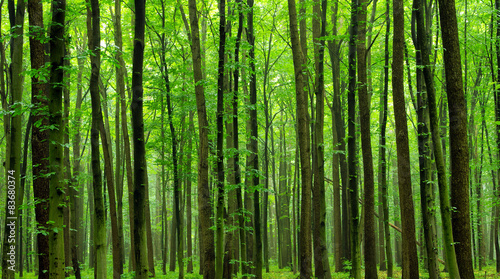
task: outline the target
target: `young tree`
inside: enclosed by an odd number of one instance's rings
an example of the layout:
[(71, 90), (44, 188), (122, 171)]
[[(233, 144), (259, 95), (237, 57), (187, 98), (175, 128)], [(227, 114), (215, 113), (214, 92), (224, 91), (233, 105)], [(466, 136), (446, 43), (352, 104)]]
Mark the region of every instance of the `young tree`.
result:
[(393, 26), (393, 67), (392, 71), (393, 99), (396, 130), (396, 134), (399, 189), (402, 225), (403, 249), (403, 279), (415, 278), (419, 277), (418, 263), (415, 234), (415, 230), (414, 209), (412, 195), (410, 162), (408, 136), (404, 94), (404, 82), (402, 73), (404, 72), (403, 64), (404, 60), (404, 8), (402, 0), (393, 0), (393, 18), (394, 22)]

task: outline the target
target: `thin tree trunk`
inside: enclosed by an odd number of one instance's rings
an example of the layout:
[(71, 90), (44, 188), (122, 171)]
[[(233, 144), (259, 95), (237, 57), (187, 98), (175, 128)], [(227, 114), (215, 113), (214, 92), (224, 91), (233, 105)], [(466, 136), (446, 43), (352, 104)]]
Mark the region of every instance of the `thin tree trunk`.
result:
[(100, 108), (99, 80), (100, 72), (100, 13), (98, 0), (91, 0), (91, 30), (89, 42), (92, 52), (91, 61), (92, 67), (90, 83), (90, 90), (92, 102), (92, 118), (91, 141), (93, 188), (95, 212), (94, 223), (93, 242), (95, 254), (95, 263), (94, 267), (97, 278), (106, 278), (107, 271), (106, 256), (106, 218), (103, 198), (104, 194), (103, 190), (101, 168), (100, 164), (99, 137), (99, 127), (102, 120)]
[[(125, 93), (125, 79), (124, 81), (125, 72), (124, 65), (122, 65), (123, 60), (121, 18), (121, 1), (115, 1), (114, 36), (114, 42), (118, 49), (116, 53), (115, 57), (118, 62), (115, 71), (117, 97), (116, 100), (115, 119), (116, 147), (116, 167), (115, 176), (117, 199), (118, 238), (120, 246), (120, 257), (121, 255), (120, 264), (122, 267), (125, 262), (125, 249), (123, 225), (123, 188), (121, 168), (122, 168), (121, 137), (123, 130), (120, 134), (120, 123), (125, 120), (120, 118), (122, 102), (120, 100)], [(121, 270), (123, 274), (123, 267)]]
[(348, 64), (349, 66), (348, 75), (349, 79), (348, 92), (348, 159), (349, 185), (350, 215), (350, 237), (351, 259), (352, 267), (351, 272), (351, 276), (357, 279), (361, 278), (361, 265), (360, 258), (359, 235), (359, 219), (358, 198), (359, 194), (358, 189), (357, 166), (356, 135), (355, 120), (356, 115), (355, 110), (356, 103), (355, 98), (356, 76), (356, 45), (358, 25), (358, 2), (354, 0), (351, 3), (351, 22), (349, 28), (350, 37), (349, 42)]
[(217, 126), (216, 152), (217, 172), (217, 191), (216, 214), (216, 266), (215, 268), (216, 278), (222, 278), (223, 272), (224, 242), (224, 233), (223, 229), (224, 223), (224, 215), (225, 207), (224, 202), (225, 198), (224, 187), (224, 181), (225, 177), (224, 168), (223, 142), (224, 136), (223, 126), (224, 108), (224, 66), (226, 29), (225, 25), (226, 21), (225, 14), (225, 0), (220, 0), (218, 5), (219, 11), (219, 39), (218, 62), (217, 102), (216, 124)]
[(379, 154), (380, 152), (380, 163), (379, 186), (381, 189), (380, 193), (382, 198), (383, 216), (385, 243), (385, 251), (387, 263), (387, 277), (389, 278), (393, 277), (393, 262), (391, 236), (389, 228), (389, 215), (388, 196), (387, 173), (386, 146), (386, 130), (388, 114), (388, 98), (389, 90), (388, 92), (389, 78), (389, 59), (390, 55), (389, 50), (390, 22), (390, 0), (386, 0), (386, 10), (385, 14), (386, 20), (386, 31), (384, 53), (384, 87), (381, 110), (382, 116), (381, 124), (380, 145)]
[[(422, 81), (422, 74), (426, 75), (430, 75), (430, 69), (428, 41), (426, 27), (424, 19), (425, 7), (423, 1), (417, 0), (413, 3), (414, 12), (413, 13), (416, 19), (416, 36), (413, 36), (417, 51), (417, 68), (417, 97), (416, 106), (418, 122), (418, 142), (419, 156), (420, 178), (420, 186), (422, 213), (423, 226), (427, 259), (427, 265), (430, 278), (439, 278), (439, 273), (437, 262), (437, 244), (435, 222), (433, 214), (434, 197), (430, 182), (430, 153), (428, 123), (428, 116), (427, 95), (424, 91), (424, 85)], [(426, 77), (426, 90), (434, 92), (434, 86), (432, 82), (433, 77)]]

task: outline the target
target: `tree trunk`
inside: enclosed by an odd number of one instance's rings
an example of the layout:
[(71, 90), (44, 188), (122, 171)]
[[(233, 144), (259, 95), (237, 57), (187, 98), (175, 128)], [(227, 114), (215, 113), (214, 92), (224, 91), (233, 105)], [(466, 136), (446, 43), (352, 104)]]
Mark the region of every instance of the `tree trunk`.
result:
[(351, 22), (349, 28), (350, 37), (349, 42), (348, 64), (349, 66), (348, 75), (349, 79), (348, 92), (348, 155), (349, 189), (350, 211), (350, 242), (352, 267), (351, 272), (351, 276), (357, 279), (361, 278), (361, 265), (360, 258), (359, 235), (359, 219), (358, 198), (359, 194), (358, 189), (357, 166), (356, 133), (355, 123), (356, 114), (355, 110), (356, 104), (355, 98), (356, 76), (356, 45), (358, 25), (358, 2), (354, 0), (351, 3)]
[(191, 165), (192, 159), (192, 137), (194, 134), (194, 121), (193, 123), (194, 112), (190, 110), (189, 115), (188, 149), (186, 164), (187, 168), (186, 173), (187, 176), (186, 181), (186, 216), (187, 222), (186, 226), (187, 248), (187, 254), (188, 260), (186, 273), (193, 273), (193, 257), (192, 232), (192, 199), (191, 195), (192, 175)]
[(321, 0), (321, 7), (318, 1), (313, 7), (313, 13), (316, 15), (313, 20), (313, 39), (315, 42), (315, 70), (316, 74), (315, 81), (316, 109), (315, 136), (314, 148), (316, 155), (312, 160), (316, 160), (314, 171), (313, 205), (314, 221), (314, 256), (315, 276), (318, 278), (331, 278), (326, 241), (326, 217), (324, 167), (324, 137), (323, 133), (324, 123), (324, 61), (325, 41), (319, 38), (326, 36), (326, 18), (327, 0)]
[(136, 269), (136, 278), (145, 279), (149, 277), (148, 270), (147, 241), (146, 236), (146, 200), (147, 186), (145, 152), (144, 123), (143, 118), (143, 70), (144, 48), (145, 12), (145, 0), (134, 0), (135, 6), (135, 28), (132, 83), (132, 106), (131, 104), (134, 151), (134, 222), (134, 228), (133, 232)]
[(198, 19), (196, 4), (196, 0), (189, 0), (189, 14), (192, 37), (192, 42), (191, 46), (196, 99), (198, 114), (199, 139), (198, 154), (198, 202), (200, 234), (200, 247), (201, 259), (200, 266), (202, 266), (204, 279), (210, 279), (215, 278), (215, 269), (214, 234), (210, 228), (211, 224), (210, 218), (211, 216), (210, 194), (208, 180), (208, 124), (204, 90), (203, 84), (201, 82), (203, 78), (201, 63), (201, 58)]
[(62, 227), (63, 227), (64, 196), (63, 171), (63, 148), (61, 144), (63, 142), (62, 113), (63, 71), (65, 48), (65, 42), (64, 38), (65, 32), (65, 16), (66, 2), (62, 0), (53, 2), (52, 13), (52, 21), (56, 24), (51, 27), (50, 42), (50, 54), (51, 70), (49, 96), (49, 124), (59, 128), (49, 131), (49, 158), (50, 172), (54, 174), (50, 178), (50, 187), (49, 198), (50, 202), (49, 211), (49, 220), (55, 222), (50, 226), (49, 241), (49, 257), (50, 265), (49, 278), (65, 278), (64, 240)]
[(373, 162), (371, 143), (370, 120), (370, 99), (368, 93), (366, 56), (366, 36), (367, 2), (361, 0), (358, 15), (358, 32), (357, 37), (358, 41), (357, 46), (357, 54), (358, 58), (357, 62), (358, 70), (358, 86), (359, 104), (361, 131), (361, 139), (363, 159), (364, 191), (364, 208), (365, 213), (364, 220), (364, 233), (365, 237), (364, 241), (365, 275), (366, 278), (378, 278), (377, 272), (376, 253), (376, 246), (375, 223), (374, 218), (375, 210)]
[[(31, 146), (32, 152), (32, 173), (37, 175), (33, 177), (33, 183), (34, 199), (41, 201), (35, 205), (36, 227), (37, 231), (47, 231), (46, 225), (48, 218), (49, 178), (43, 175), (48, 173), (48, 163), (46, 159), (49, 157), (48, 131), (43, 128), (48, 125), (48, 119), (40, 110), (41, 107), (48, 107), (48, 87), (41, 77), (34, 75), (31, 82), (32, 86), (32, 97), (31, 97), (33, 108), (32, 115), (34, 123), (41, 122), (41, 126), (33, 125), (32, 132)], [(38, 0), (28, 1), (30, 32), (34, 32), (30, 38), (30, 48), (31, 70), (40, 70), (45, 64), (47, 57), (44, 52), (44, 48), (43, 39), (45, 35), (43, 24), (43, 7), (41, 1)], [(38, 275), (40, 279), (49, 279), (49, 272), (44, 272), (44, 270), (49, 270), (49, 254), (48, 235), (37, 233), (36, 235), (38, 267)]]
[(385, 249), (387, 264), (387, 277), (389, 278), (393, 277), (393, 262), (391, 236), (389, 228), (389, 213), (388, 196), (387, 173), (386, 146), (386, 131), (388, 112), (388, 98), (389, 90), (388, 92), (389, 80), (389, 59), (390, 55), (389, 50), (390, 22), (390, 0), (386, 0), (386, 10), (385, 14), (386, 18), (386, 31), (384, 53), (384, 80), (383, 102), (381, 110), (382, 112), (380, 143), (380, 163), (379, 186), (381, 190), (383, 213), (384, 232), (385, 240)]
[(94, 203), (95, 209), (93, 242), (95, 254), (95, 263), (94, 267), (97, 278), (106, 278), (107, 271), (106, 256), (106, 220), (103, 196), (104, 196), (100, 163), (99, 138), (99, 127), (102, 120), (102, 115), (100, 109), (99, 79), (100, 73), (100, 13), (98, 0), (91, 0), (92, 20), (91, 35), (89, 41), (92, 53), (91, 60), (92, 67), (90, 83), (90, 90), (92, 102), (92, 118), (91, 139), (92, 167)]
[(454, 243), (458, 243), (455, 248), (459, 271), (461, 277), (474, 279), (474, 275), (472, 263), (471, 236), (469, 201), (469, 155), (467, 133), (467, 118), (463, 88), (460, 52), (458, 34), (457, 20), (454, 0), (439, 0), (440, 19), (444, 52), (444, 58), (446, 82), (446, 89), (448, 101), (449, 117), (450, 121), (449, 125), (450, 141), (451, 175), (451, 206), (456, 209), (452, 215), (453, 233)]
[(394, 22), (393, 43), (393, 69), (392, 74), (394, 111), (396, 127), (396, 135), (397, 151), (399, 188), (401, 216), (403, 231), (402, 238), (403, 236), (403, 279), (408, 278), (418, 278), (419, 276), (417, 252), (416, 247), (415, 230), (414, 209), (412, 196), (410, 163), (408, 137), (406, 113), (405, 109), (404, 88), (404, 83), (403, 76), (400, 74), (404, 72), (403, 64), (404, 60), (404, 18), (403, 1), (393, 0), (393, 18)]
[[(232, 105), (233, 121), (232, 123), (233, 127), (233, 147), (236, 151), (234, 158), (234, 181), (235, 185), (241, 185), (241, 173), (239, 165), (239, 134), (238, 111), (238, 107), (239, 73), (239, 68), (237, 67), (234, 72), (234, 85)], [(248, 271), (246, 263), (247, 259), (246, 254), (246, 234), (245, 232), (244, 209), (242, 193), (242, 187), (238, 186), (236, 189), (236, 194), (237, 210), (239, 211), (238, 218), (239, 229), (240, 251), (240, 260), (242, 264), (241, 267), (242, 274), (246, 274)], [(243, 23), (244, 15), (242, 11), (242, 0), (236, 0), (238, 17), (238, 28), (235, 46), (234, 60), (237, 65), (239, 62), (239, 55), (240, 45), (243, 29)]]
[(224, 232), (223, 228), (224, 224), (224, 216), (225, 206), (224, 202), (225, 198), (224, 187), (224, 164), (223, 145), (224, 133), (223, 129), (224, 107), (224, 68), (225, 46), (226, 31), (225, 22), (225, 0), (220, 0), (218, 5), (219, 11), (219, 39), (218, 62), (217, 102), (216, 124), (217, 128), (216, 151), (217, 173), (217, 191), (216, 214), (216, 271), (216, 278), (222, 278), (223, 272), (224, 242)]
[[(23, 193), (20, 186), (21, 170), (22, 117), (21, 107), (18, 103), (22, 102), (23, 84), (23, 30), (25, 9), (25, 5), (24, 1), (18, 1), (16, 9), (14, 6), (14, 0), (8, 1), (10, 23), (12, 36), (10, 40), (11, 48), (11, 63), (9, 68), (11, 85), (10, 90), (11, 102), (8, 109), (17, 113), (11, 115), (10, 120), (10, 135), (6, 133), (7, 139), (7, 153), (5, 166), (7, 171), (6, 179), (7, 191), (5, 206), (5, 222), (2, 255), (6, 255), (2, 259), (2, 278), (14, 278), (14, 274), (18, 267), (16, 264), (15, 254), (20, 244), (18, 240), (19, 230), (21, 225), (18, 211), (21, 205)], [(15, 255), (13, 260), (11, 255)]]
[(291, 38), (294, 69), (295, 74), (296, 108), (299, 149), (300, 151), (300, 160), (302, 184), (303, 189), (302, 194), (300, 221), (300, 239), (299, 243), (300, 275), (301, 278), (312, 278), (312, 265), (311, 260), (312, 256), (311, 237), (311, 175), (310, 150), (307, 105), (307, 97), (304, 91), (304, 77), (302, 64), (304, 60), (300, 44), (297, 26), (297, 14), (295, 4), (295, 0), (288, 0)]
[[(345, 154), (340, 154), (340, 151), (345, 151), (345, 144), (341, 135), (340, 130), (344, 130), (342, 117), (340, 109), (340, 61), (339, 54), (341, 41), (337, 39), (328, 41), (328, 45), (330, 60), (332, 67), (332, 77), (334, 94), (331, 108), (332, 120), (332, 143), (337, 152), (334, 152), (332, 158), (332, 179), (334, 184), (333, 189), (333, 235), (335, 272), (339, 272), (343, 270), (342, 259), (342, 246), (344, 246), (342, 239), (342, 225), (341, 198), (340, 193), (341, 189), (340, 164), (340, 157), (345, 158)], [(337, 33), (338, 1), (335, 0), (332, 9), (331, 19), (333, 26), (332, 35), (336, 37)], [(345, 169), (343, 165), (341, 169)]]
[(247, 19), (247, 40), (250, 45), (249, 55), (250, 71), (250, 105), (251, 107), (249, 111), (250, 115), (250, 125), (251, 135), (249, 152), (251, 152), (250, 159), (252, 171), (252, 182), (250, 187), (253, 192), (254, 222), (254, 251), (255, 255), (253, 259), (255, 268), (253, 272), (257, 279), (262, 278), (262, 245), (261, 226), (260, 201), (260, 192), (258, 188), (259, 182), (259, 177), (257, 174), (259, 168), (258, 153), (258, 134), (257, 111), (257, 97), (255, 55), (255, 40), (253, 23), (254, 21), (253, 14), (254, 0), (248, 0), (248, 6), (250, 10)]
[[(427, 266), (430, 278), (439, 278), (439, 272), (437, 262), (437, 245), (435, 221), (435, 217), (433, 216), (434, 196), (430, 182), (430, 158), (429, 133), (427, 95), (424, 91), (422, 79), (423, 71), (427, 71), (426, 74), (430, 76), (429, 67), (430, 67), (428, 41), (428, 37), (424, 20), (425, 10), (423, 1), (415, 0), (413, 4), (413, 14), (416, 18), (416, 36), (412, 36), (417, 50), (417, 99), (416, 106), (418, 122), (418, 140), (420, 179), (420, 186), (423, 226), (427, 259)], [(433, 77), (431, 76), (429, 82), (426, 86), (427, 90), (434, 90), (432, 81)], [(422, 71), (422, 67), (427, 68)]]
[[(121, 1), (115, 1), (114, 35), (114, 40), (115, 44), (118, 48), (115, 57), (118, 62), (115, 71), (117, 97), (116, 100), (115, 119), (116, 147), (116, 167), (115, 176), (117, 199), (117, 209), (118, 231), (118, 239), (121, 251), (120, 252), (121, 258), (120, 260), (122, 267), (125, 262), (125, 249), (123, 225), (123, 183), (121, 170), (122, 166), (121, 139), (121, 135), (123, 131), (120, 134), (120, 123), (126, 120), (120, 118), (122, 104), (120, 100), (125, 93), (125, 73), (123, 58), (121, 19)], [(123, 267), (121, 270), (123, 274)]]

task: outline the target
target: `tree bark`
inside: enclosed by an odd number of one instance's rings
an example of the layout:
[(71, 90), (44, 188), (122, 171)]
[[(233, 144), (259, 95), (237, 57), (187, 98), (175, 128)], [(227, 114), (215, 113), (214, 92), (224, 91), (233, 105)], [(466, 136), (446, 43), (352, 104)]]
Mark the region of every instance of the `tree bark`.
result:
[(357, 279), (361, 278), (361, 265), (360, 258), (359, 235), (359, 222), (358, 195), (359, 197), (357, 172), (356, 129), (355, 127), (356, 117), (355, 109), (356, 105), (355, 95), (356, 79), (356, 44), (358, 28), (358, 2), (354, 0), (351, 3), (351, 22), (349, 28), (350, 37), (349, 42), (348, 63), (349, 67), (348, 74), (349, 79), (348, 92), (348, 161), (349, 183), (350, 218), (350, 242), (351, 254), (350, 258), (352, 263), (351, 276)]
[(102, 120), (102, 115), (100, 109), (99, 79), (100, 73), (100, 9), (98, 0), (91, 0), (91, 35), (89, 41), (90, 47), (92, 52), (91, 61), (92, 68), (90, 82), (90, 88), (92, 107), (91, 147), (93, 184), (94, 203), (95, 209), (93, 241), (95, 256), (95, 264), (94, 266), (96, 278), (106, 278), (107, 271), (106, 256), (106, 220), (103, 196), (104, 196), (100, 163), (99, 138), (99, 127)]
[(217, 173), (217, 191), (216, 214), (216, 278), (222, 278), (223, 272), (224, 244), (224, 229), (223, 231), (224, 221), (225, 202), (224, 183), (225, 176), (224, 169), (224, 162), (223, 145), (224, 133), (223, 129), (224, 107), (224, 63), (225, 51), (226, 29), (225, 25), (226, 21), (225, 14), (225, 0), (219, 0), (219, 39), (218, 62), (217, 102), (216, 124), (217, 128), (216, 151)]
[[(41, 108), (48, 107), (48, 90), (47, 83), (43, 81), (41, 76), (34, 75), (31, 82), (32, 86), (32, 95), (31, 97), (33, 108), (31, 113), (35, 124), (40, 121), (41, 125), (33, 125), (31, 142), (32, 156), (33, 187), (34, 195), (34, 199), (39, 200), (35, 205), (35, 212), (37, 227), (37, 231), (47, 231), (46, 225), (48, 218), (49, 178), (43, 175), (48, 173), (48, 163), (46, 159), (49, 157), (48, 131), (43, 128), (48, 125), (48, 118)], [(43, 25), (43, 7), (40, 0), (33, 0), (28, 2), (28, 6), (30, 30), (33, 34), (30, 38), (30, 48), (31, 70), (41, 70), (47, 59), (44, 50), (43, 38), (45, 37), (45, 31)], [(48, 234), (36, 233), (38, 268), (38, 275), (40, 279), (49, 279), (49, 272), (43, 272), (49, 270)]]
[(145, 152), (144, 121), (143, 120), (143, 71), (144, 49), (145, 11), (145, 0), (134, 0), (135, 6), (135, 28), (132, 81), (132, 102), (131, 106), (134, 150), (134, 221), (134, 228), (133, 232), (136, 269), (136, 278), (144, 279), (148, 278), (148, 264), (146, 230), (146, 200), (147, 186)]
[(402, 251), (403, 261), (403, 279), (408, 278), (418, 278), (419, 276), (417, 252), (416, 247), (415, 230), (414, 209), (412, 196), (410, 163), (408, 137), (406, 113), (405, 109), (404, 88), (404, 83), (403, 76), (400, 74), (404, 72), (404, 18), (403, 1), (397, 0), (393, 0), (393, 18), (394, 22), (393, 41), (393, 68), (392, 75), (394, 111), (396, 127), (396, 135), (397, 151), (399, 188), (401, 215), (403, 231), (403, 247)]
[(302, 64), (304, 60), (301, 48), (297, 26), (297, 13), (295, 4), (295, 0), (288, 0), (291, 39), (294, 69), (295, 74), (296, 108), (298, 136), (300, 155), (300, 160), (302, 184), (302, 199), (301, 203), (299, 247), (300, 273), (300, 278), (312, 278), (312, 265), (311, 260), (312, 256), (311, 237), (311, 175), (310, 150), (307, 105), (307, 97), (304, 91), (304, 70)]
[(375, 223), (374, 217), (375, 211), (374, 184), (373, 161), (371, 143), (370, 120), (370, 99), (368, 91), (367, 77), (366, 38), (367, 2), (361, 1), (359, 4), (358, 18), (357, 49), (358, 82), (359, 108), (360, 114), (361, 136), (361, 141), (363, 158), (364, 192), (364, 208), (365, 213), (364, 220), (364, 237), (365, 278), (378, 278), (377, 272), (376, 253), (376, 246)]
[(460, 52), (458, 34), (457, 20), (454, 0), (439, 0), (440, 19), (444, 52), (444, 58), (446, 82), (446, 89), (448, 101), (449, 116), (449, 120), (451, 171), (451, 180), (450, 184), (451, 192), (451, 205), (455, 210), (452, 215), (453, 233), (453, 237), (455, 244), (456, 256), (461, 277), (474, 279), (474, 275), (472, 263), (471, 238), (470, 216), (469, 205), (469, 156), (467, 132), (467, 121), (466, 106), (463, 88)]
[(49, 158), (50, 172), (54, 174), (50, 178), (50, 187), (49, 198), (50, 202), (49, 211), (49, 220), (55, 222), (50, 225), (49, 242), (49, 257), (50, 265), (49, 278), (65, 278), (65, 266), (63, 228), (64, 195), (65, 191), (63, 181), (63, 146), (61, 145), (63, 141), (62, 104), (63, 81), (64, 73), (63, 67), (64, 63), (65, 45), (65, 16), (66, 2), (63, 0), (53, 2), (52, 11), (52, 22), (56, 23), (51, 27), (50, 36), (50, 54), (51, 70), (49, 96), (49, 125), (53, 125), (58, 128), (49, 131)]
[(380, 140), (380, 163), (379, 186), (381, 190), (383, 213), (384, 230), (385, 242), (385, 249), (387, 264), (387, 277), (393, 277), (393, 263), (391, 235), (389, 228), (389, 215), (388, 196), (387, 173), (386, 146), (386, 130), (388, 111), (388, 96), (389, 92), (388, 88), (389, 84), (389, 59), (390, 55), (389, 50), (390, 22), (390, 0), (386, 0), (386, 10), (385, 14), (386, 18), (386, 31), (384, 53), (384, 89), (383, 96), (381, 129)]
[(210, 194), (208, 180), (208, 124), (204, 88), (202, 83), (203, 77), (201, 63), (201, 57), (198, 18), (196, 4), (196, 0), (189, 0), (189, 14), (192, 37), (191, 47), (193, 64), (193, 69), (197, 109), (198, 113), (199, 144), (198, 149), (198, 202), (200, 234), (200, 251), (202, 255), (200, 264), (203, 270), (203, 278), (208, 279), (215, 278), (215, 256), (213, 240), (214, 240), (214, 232), (210, 229), (211, 225), (210, 216), (211, 218)]

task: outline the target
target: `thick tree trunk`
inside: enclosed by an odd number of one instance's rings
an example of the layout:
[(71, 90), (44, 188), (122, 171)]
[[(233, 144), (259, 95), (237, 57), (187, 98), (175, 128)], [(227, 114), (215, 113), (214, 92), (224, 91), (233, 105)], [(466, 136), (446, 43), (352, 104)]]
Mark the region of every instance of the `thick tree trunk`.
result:
[[(46, 159), (49, 157), (48, 132), (43, 127), (48, 125), (48, 119), (40, 110), (41, 107), (48, 107), (48, 88), (46, 83), (42, 81), (42, 77), (32, 76), (32, 95), (31, 97), (33, 108), (32, 114), (33, 122), (41, 122), (40, 126), (34, 125), (32, 129), (31, 150), (32, 148), (32, 171), (35, 175), (33, 179), (34, 199), (41, 201), (35, 205), (35, 210), (37, 230), (42, 231), (47, 230), (46, 224), (48, 220), (49, 179), (42, 174), (48, 174), (48, 163)], [(30, 48), (31, 70), (38, 70), (43, 67), (47, 59), (44, 50), (43, 38), (45, 37), (45, 33), (43, 25), (43, 7), (41, 1), (38, 0), (28, 1), (28, 6), (30, 29), (33, 33), (30, 37)], [(49, 273), (43, 270), (49, 270), (48, 234), (36, 233), (38, 268), (38, 274), (40, 279), (49, 279)]]
[(439, 0), (440, 19), (444, 52), (444, 58), (446, 82), (446, 88), (450, 121), (449, 125), (451, 169), (451, 180), (450, 184), (451, 194), (451, 205), (455, 209), (452, 215), (453, 233), (457, 260), (461, 277), (473, 279), (474, 275), (472, 263), (471, 238), (471, 233), (469, 203), (469, 156), (467, 132), (467, 121), (466, 106), (463, 88), (460, 52), (458, 34), (457, 19), (454, 0)]
[(145, 149), (144, 127), (143, 114), (143, 71), (144, 49), (145, 11), (145, 0), (134, 0), (135, 6), (135, 32), (133, 62), (132, 89), (133, 96), (131, 108), (132, 116), (132, 120), (134, 151), (134, 223), (134, 228), (133, 232), (136, 269), (136, 278), (145, 279), (149, 277), (148, 270), (147, 242), (146, 235), (146, 203), (147, 183), (146, 172)]
[(313, 156), (316, 161), (314, 171), (313, 205), (314, 221), (314, 256), (315, 276), (318, 278), (331, 278), (326, 241), (326, 216), (325, 193), (325, 183), (324, 179), (325, 175), (324, 166), (324, 137), (323, 133), (324, 123), (324, 61), (325, 41), (319, 38), (326, 36), (326, 18), (327, 0), (322, 0), (321, 3), (317, 2), (313, 7), (313, 12), (315, 16), (313, 20), (313, 39), (315, 42), (315, 70), (316, 74), (315, 79), (316, 111), (314, 146), (316, 156)]
[(49, 131), (49, 160), (50, 170), (53, 174), (50, 178), (50, 187), (49, 198), (50, 202), (49, 211), (49, 220), (54, 222), (51, 226), (49, 236), (49, 244), (50, 278), (65, 278), (65, 273), (64, 242), (62, 229), (63, 225), (64, 197), (65, 190), (63, 185), (63, 148), (61, 144), (63, 142), (62, 107), (63, 78), (64, 74), (63, 67), (64, 63), (65, 45), (64, 37), (65, 33), (65, 17), (66, 1), (54, 1), (52, 9), (52, 21), (56, 24), (51, 27), (50, 42), (50, 53), (51, 70), (49, 96), (49, 125), (53, 125), (59, 128)]
[(210, 279), (215, 278), (215, 269), (214, 234), (210, 228), (212, 224), (210, 220), (211, 216), (210, 194), (208, 180), (208, 124), (204, 88), (201, 82), (203, 78), (201, 63), (201, 57), (198, 18), (196, 4), (196, 0), (189, 0), (189, 14), (192, 37), (191, 52), (192, 50), (193, 69), (196, 99), (198, 115), (199, 138), (198, 155), (198, 202), (200, 234), (200, 247), (201, 259), (200, 266), (202, 266), (204, 279)]
[(394, 22), (393, 43), (393, 68), (392, 75), (394, 111), (396, 127), (396, 135), (398, 168), (399, 190), (400, 199), (401, 215), (403, 231), (402, 235), (403, 239), (403, 279), (415, 278), (419, 278), (418, 262), (416, 246), (415, 231), (414, 209), (412, 195), (411, 176), (409, 150), (407, 124), (404, 94), (404, 83), (403, 76), (400, 74), (404, 72), (403, 64), (404, 60), (404, 18), (403, 1), (397, 0), (393, 0), (393, 18)]

